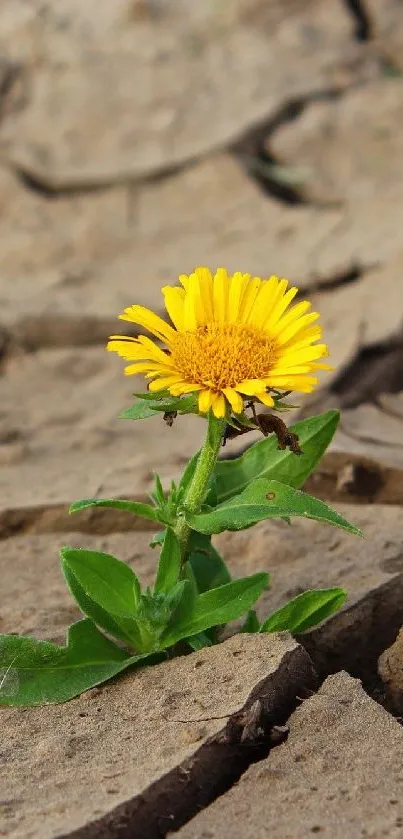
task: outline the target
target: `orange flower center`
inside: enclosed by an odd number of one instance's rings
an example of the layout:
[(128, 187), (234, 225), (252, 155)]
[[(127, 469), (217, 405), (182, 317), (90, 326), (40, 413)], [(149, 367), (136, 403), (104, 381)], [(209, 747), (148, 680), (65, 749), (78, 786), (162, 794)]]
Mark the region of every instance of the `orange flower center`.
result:
[(181, 373), (186, 381), (193, 382), (218, 391), (228, 387), (234, 387), (245, 379), (254, 379), (267, 377), (276, 360), (276, 350), (275, 345), (268, 335), (261, 330), (247, 325), (211, 323), (191, 332), (177, 333), (171, 345), (171, 359), (175, 368)]

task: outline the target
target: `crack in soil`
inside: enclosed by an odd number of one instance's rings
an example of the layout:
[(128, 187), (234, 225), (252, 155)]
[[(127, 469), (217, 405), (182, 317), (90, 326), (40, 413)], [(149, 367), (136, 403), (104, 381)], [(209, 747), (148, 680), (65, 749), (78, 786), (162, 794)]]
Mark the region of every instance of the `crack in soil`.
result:
[[(23, 351), (29, 353), (42, 349), (49, 349), (73, 347), (77, 348), (101, 345), (105, 344), (110, 334), (120, 334), (116, 322), (116, 318), (110, 318), (94, 317), (90, 315), (54, 315), (42, 314), (22, 318), (8, 330), (4, 330), (6, 344), (7, 358), (15, 352)], [(124, 334), (136, 337), (141, 329), (129, 324), (124, 330)], [(0, 358), (2, 347), (2, 327), (0, 327)]]
[[(328, 389), (324, 388), (305, 403), (298, 413), (298, 420), (302, 419), (330, 408), (337, 408), (342, 411), (348, 409), (358, 408), (361, 404), (372, 404), (377, 405), (383, 413), (401, 418), (401, 414), (383, 405), (380, 399), (381, 395), (401, 393), (403, 389), (403, 342), (401, 338), (385, 344), (375, 345), (359, 349), (349, 363), (338, 374)], [(343, 430), (352, 440), (356, 436), (348, 429)], [(381, 442), (388, 444), (387, 437)]]
[(231, 717), (224, 728), (193, 755), (153, 784), (142, 794), (122, 804), (100, 819), (74, 831), (64, 834), (59, 839), (158, 839), (163, 839), (169, 833), (176, 831), (203, 809), (229, 790), (252, 764), (267, 757), (271, 750), (282, 743), (287, 735), (284, 724), (303, 698), (317, 688), (318, 680), (308, 655), (303, 650), (295, 662), (295, 651), (286, 654), (278, 670), (255, 687), (243, 709)]
[(344, 4), (349, 12), (355, 20), (355, 27), (354, 36), (357, 41), (364, 42), (371, 40), (374, 35), (374, 25), (369, 11), (367, 8), (365, 0), (344, 0)]
[[(325, 454), (319, 466), (304, 484), (304, 490), (327, 502), (342, 502), (358, 504), (375, 504), (403, 506), (403, 469), (384, 466), (368, 457), (337, 452)], [(16, 536), (32, 534), (71, 533), (83, 533), (100, 536), (128, 532), (154, 532), (159, 529), (158, 523), (148, 521), (116, 509), (98, 508), (83, 510), (71, 517), (68, 512), (70, 501), (65, 503), (37, 505), (18, 508), (7, 508), (0, 511), (0, 541)], [(144, 503), (148, 501), (148, 495), (138, 495), (127, 499)]]
[(397, 393), (403, 390), (403, 344), (401, 340), (392, 344), (368, 347), (360, 350), (345, 369), (341, 371), (331, 386), (330, 391), (340, 396), (341, 408), (353, 408), (364, 402), (374, 401), (380, 393)]
[[(393, 643), (403, 623), (403, 572), (369, 593), (357, 603), (338, 613), (323, 625), (303, 635), (295, 636), (309, 654), (321, 679), (342, 670), (361, 680), (364, 688), (373, 699), (383, 705), (387, 705), (384, 686), (378, 674), (377, 664), (380, 654)], [(403, 568), (403, 554), (393, 558), (394, 568)]]
[[(50, 201), (79, 196), (124, 185), (128, 186), (159, 182), (177, 175), (215, 153), (224, 152), (232, 153), (237, 156), (252, 179), (256, 180), (268, 196), (276, 198), (286, 204), (311, 204), (325, 206), (335, 206), (330, 202), (314, 202), (292, 187), (282, 184), (275, 170), (270, 172), (270, 165), (278, 169), (279, 163), (267, 149), (267, 142), (270, 135), (282, 124), (297, 119), (312, 102), (339, 98), (362, 82), (358, 81), (346, 82), (307, 92), (299, 96), (287, 100), (276, 109), (274, 113), (270, 113), (251, 127), (244, 129), (239, 136), (223, 145), (219, 144), (208, 149), (205, 153), (184, 158), (178, 163), (170, 163), (143, 174), (125, 168), (113, 176), (106, 176), (100, 173), (98, 177), (57, 177), (30, 164), (26, 161), (13, 158), (12, 154), (0, 153), (0, 163), (11, 170), (25, 188), (46, 200)], [(248, 156), (255, 160), (256, 166), (246, 165)]]
[[(403, 620), (403, 572), (346, 610), (336, 615), (323, 626), (296, 638), (308, 655), (304, 661), (298, 663), (297, 674), (290, 658), (290, 672), (285, 674), (283, 666), (273, 675), (256, 686), (243, 709), (228, 720), (226, 727), (200, 748), (198, 752), (148, 788), (145, 793), (124, 803), (99, 820), (63, 836), (62, 839), (148, 839), (164, 839), (168, 833), (173, 833), (236, 784), (251, 764), (267, 758), (272, 749), (283, 743), (288, 735), (287, 720), (300, 703), (314, 694), (328, 675), (343, 670), (362, 681), (364, 688), (373, 699), (385, 706), (385, 693), (377, 673), (377, 658), (394, 640)], [(295, 685), (299, 678), (300, 686)]]
[[(97, 535), (107, 535), (112, 533), (137, 531), (148, 532), (153, 532), (163, 528), (156, 522), (152, 522), (116, 509), (93, 508), (81, 511), (72, 517), (68, 512), (70, 503), (60, 504), (49, 504), (0, 510), (0, 541), (19, 535), (55, 533), (62, 532), (69, 533), (73, 532)], [(129, 500), (137, 500), (145, 503), (149, 501), (148, 496), (143, 495)]]
[[(0, 372), (9, 357), (22, 352), (31, 353), (44, 349), (74, 348), (100, 346), (105, 344), (110, 334), (121, 334), (136, 337), (141, 333), (141, 328), (128, 323), (120, 333), (115, 317), (104, 317), (88, 315), (61, 314), (51, 315), (46, 313), (22, 317), (10, 326), (5, 326), (0, 323)], [(353, 264), (344, 272), (333, 277), (313, 277), (311, 283), (297, 294), (296, 300), (305, 299), (307, 295), (319, 292), (330, 293), (334, 290), (354, 283), (375, 266), (363, 268), (360, 264)], [(366, 364), (366, 353), (370, 355), (370, 361), (390, 351), (390, 347), (379, 346), (362, 352), (352, 361), (348, 369), (342, 372), (332, 387), (343, 388), (346, 375), (355, 363), (361, 363), (361, 355), (365, 353), (362, 361)], [(166, 311), (160, 310), (156, 312), (161, 318), (166, 318)], [(360, 370), (358, 377), (361, 381), (362, 375)]]
[[(345, 287), (352, 284), (361, 278), (370, 269), (359, 264), (353, 264), (350, 268), (343, 272), (335, 275), (326, 279), (318, 277), (319, 278), (313, 280), (309, 287), (309, 294), (318, 293), (328, 293), (340, 288)], [(297, 295), (297, 300), (302, 297), (306, 298), (306, 290), (300, 290)]]
[(4, 154), (0, 156), (1, 165), (8, 167), (26, 189), (49, 201), (81, 196), (95, 192), (111, 189), (118, 186), (153, 183), (162, 181), (184, 171), (212, 152), (212, 150), (199, 157), (190, 156), (179, 163), (166, 164), (148, 173), (140, 174), (129, 169), (123, 169), (112, 177), (101, 173), (96, 177), (75, 177), (58, 178), (44, 170), (37, 169), (25, 161), (20, 161)]
[(357, 84), (349, 83), (314, 90), (286, 101), (272, 113), (244, 133), (242, 137), (235, 141), (228, 149), (240, 162), (245, 172), (260, 188), (266, 196), (289, 206), (303, 205), (321, 207), (329, 209), (340, 206), (340, 202), (314, 200), (306, 194), (303, 185), (298, 182), (298, 173), (274, 155), (270, 149), (270, 136), (282, 125), (297, 120), (311, 103), (322, 101), (332, 101), (340, 98)]

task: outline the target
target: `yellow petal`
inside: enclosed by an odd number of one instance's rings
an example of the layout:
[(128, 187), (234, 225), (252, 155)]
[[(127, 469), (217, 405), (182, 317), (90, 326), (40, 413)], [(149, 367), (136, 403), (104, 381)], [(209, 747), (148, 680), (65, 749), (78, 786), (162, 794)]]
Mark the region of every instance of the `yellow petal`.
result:
[[(173, 364), (170, 361), (170, 356), (164, 353), (150, 341), (150, 344), (153, 349), (152, 351), (148, 348), (144, 347), (143, 343), (138, 341), (134, 344), (123, 340), (113, 340), (108, 342), (107, 347), (108, 351), (116, 352), (120, 357), (128, 361), (143, 362), (147, 364), (148, 369), (152, 369), (156, 366), (171, 369)], [(158, 352), (153, 352), (155, 348)]]
[[(288, 280), (275, 277), (271, 277), (265, 284), (268, 288), (266, 296), (264, 293), (265, 289), (263, 288), (255, 301), (253, 314), (254, 318), (253, 323), (262, 328), (264, 324), (275, 324), (277, 319), (273, 315), (279, 303), (283, 298), (288, 285)], [(249, 320), (252, 323), (252, 314)]]
[(236, 385), (236, 390), (241, 393), (247, 395), (255, 395), (256, 392), (259, 392), (265, 389), (265, 381), (262, 379), (248, 379), (250, 380), (245, 380)]
[(122, 358), (126, 360), (144, 359), (145, 355), (144, 351), (137, 339), (130, 341), (123, 338), (114, 338), (109, 340), (106, 346), (108, 351), (115, 352)]
[(289, 364), (291, 366), (303, 364), (307, 362), (316, 360), (328, 356), (328, 349), (326, 344), (317, 344), (316, 345), (310, 346), (300, 349), (294, 350), (293, 346), (291, 345), (288, 351), (281, 355), (281, 366)]
[(207, 267), (197, 267), (194, 273), (197, 278), (199, 286), (199, 293), (202, 310), (199, 314), (198, 321), (198, 325), (205, 325), (210, 322), (214, 321), (213, 296), (213, 280), (211, 272)]
[(295, 287), (291, 287), (286, 293), (281, 292), (281, 294), (277, 296), (271, 312), (263, 324), (264, 328), (269, 330), (275, 326), (286, 310), (299, 290)]
[(233, 275), (230, 281), (228, 301), (228, 310), (227, 323), (235, 323), (239, 321), (239, 315), (244, 294), (250, 279), (250, 275), (238, 272)]
[(310, 376), (302, 374), (303, 375), (297, 375), (283, 376), (273, 375), (268, 383), (272, 387), (278, 389), (292, 390), (309, 393), (313, 390), (318, 381), (317, 377)]
[(229, 279), (227, 271), (223, 268), (219, 268), (216, 272), (214, 277), (213, 284), (214, 319), (217, 323), (224, 323), (227, 321), (229, 288)]
[(158, 361), (163, 364), (169, 367), (172, 366), (171, 357), (169, 354), (163, 352), (163, 350), (155, 344), (152, 340), (145, 336), (139, 336), (138, 341), (143, 347), (143, 358), (149, 358), (153, 360)]
[(244, 407), (243, 400), (240, 394), (234, 389), (229, 387), (223, 389), (223, 393), (230, 404), (233, 412), (236, 414), (242, 413)]
[(153, 392), (158, 390), (170, 388), (171, 386), (180, 382), (180, 376), (176, 375), (172, 375), (170, 376), (162, 377), (150, 382), (148, 386), (149, 391)]
[(190, 331), (192, 332), (196, 330), (198, 325), (197, 318), (197, 302), (198, 292), (195, 275), (191, 275), (189, 278), (189, 284), (186, 293), (184, 303), (184, 331)]
[(135, 375), (143, 373), (147, 373), (154, 376), (158, 374), (161, 371), (156, 370), (151, 374), (150, 371), (150, 362), (144, 362), (140, 363), (134, 363), (129, 365), (124, 368), (124, 375)]
[(182, 331), (184, 327), (184, 306), (185, 290), (178, 287), (166, 286), (161, 289), (164, 296), (165, 304), (166, 309), (171, 320), (177, 330)]
[(181, 396), (190, 393), (196, 392), (202, 390), (202, 385), (194, 383), (189, 383), (181, 380), (178, 384), (174, 384), (169, 388), (172, 395), (177, 396)]
[[(194, 307), (196, 329), (201, 326), (205, 325), (206, 321), (206, 315), (202, 291), (204, 275), (194, 272), (189, 276), (189, 287), (187, 293), (192, 299)], [(198, 270), (202, 273), (202, 268)]]
[(256, 327), (261, 327), (270, 314), (273, 305), (278, 296), (280, 280), (277, 276), (273, 276), (261, 284), (259, 290), (248, 317), (248, 324), (252, 325)]
[(189, 283), (189, 279), (188, 275), (182, 274), (179, 276), (179, 280), (185, 290), (186, 291), (187, 291)]
[(254, 305), (255, 301), (263, 282), (260, 278), (254, 277), (249, 280), (247, 288), (245, 290), (242, 300), (239, 313), (239, 322), (245, 324), (249, 322), (249, 317)]
[(265, 391), (261, 391), (263, 392), (256, 393), (256, 398), (265, 405), (269, 407), (273, 407), (274, 403), (274, 399), (273, 398), (270, 394)]
[(109, 336), (109, 341), (118, 340), (123, 340), (126, 342), (138, 343), (138, 337), (122, 335), (117, 334), (119, 335), (115, 335)]
[(335, 369), (332, 365), (322, 362), (314, 362), (310, 365), (312, 370), (317, 370), (319, 369), (324, 370), (331, 371)]
[(175, 332), (173, 328), (152, 311), (142, 306), (134, 305), (125, 309), (123, 313), (119, 315), (119, 319), (132, 322), (144, 328), (160, 339), (169, 343), (175, 336)]
[(280, 364), (272, 369), (265, 380), (267, 384), (272, 380), (273, 376), (279, 375), (280, 376), (288, 376), (292, 375), (310, 373), (312, 370), (312, 363), (309, 364), (290, 366), (286, 364), (282, 365)]
[(288, 343), (282, 345), (281, 350), (284, 351), (292, 347), (294, 350), (299, 349), (312, 344), (319, 340), (322, 336), (323, 328), (318, 324), (301, 330), (296, 337), (292, 338)]
[[(312, 312), (296, 318), (277, 334), (276, 337), (277, 342), (282, 346), (288, 343), (291, 343), (291, 339), (298, 340), (296, 336), (300, 334), (304, 330), (319, 318), (319, 313), (315, 312)], [(282, 324), (282, 318), (278, 323)]]
[(278, 320), (277, 324), (273, 324), (270, 331), (273, 336), (280, 336), (290, 324), (299, 319), (308, 312), (311, 307), (311, 303), (308, 301), (302, 301), (296, 304)]
[(216, 418), (222, 418), (225, 416), (226, 408), (225, 399), (222, 393), (217, 393), (213, 395), (212, 408), (214, 414)]
[(213, 396), (213, 392), (209, 389), (205, 389), (200, 391), (198, 400), (199, 410), (202, 413), (207, 413), (210, 409), (212, 405)]

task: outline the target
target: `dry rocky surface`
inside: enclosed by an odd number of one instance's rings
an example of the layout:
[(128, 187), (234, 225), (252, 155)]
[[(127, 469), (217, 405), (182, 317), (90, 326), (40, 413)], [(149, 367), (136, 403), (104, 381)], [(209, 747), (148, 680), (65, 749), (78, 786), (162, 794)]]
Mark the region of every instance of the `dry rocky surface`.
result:
[[(159, 418), (136, 424), (115, 419), (142, 381), (123, 379), (120, 362), (104, 353), (109, 333), (123, 331), (115, 316), (133, 301), (161, 310), (160, 285), (204, 262), (266, 275), (276, 272), (289, 277), (320, 311), (335, 368), (291, 418), (341, 407), (341, 426), (327, 455), (307, 484), (307, 490), (332, 503), (366, 534), (362, 540), (308, 521), (265, 523), (242, 533), (223, 534), (216, 541), (234, 575), (270, 570), (271, 586), (257, 607), (261, 617), (304, 589), (343, 585), (350, 595), (343, 609), (325, 624), (300, 637), (232, 635), (223, 645), (129, 674), (62, 706), (2, 710), (0, 835), (17, 838), (150, 839), (179, 834), (188, 839), (214, 839), (219, 836), (284, 839), (322, 835), (400, 839), (403, 834), (402, 785), (403, 561), (403, 259), (402, 240), (403, 7), (401, 1), (229, 0), (225, 2), (109, 0), (2, 0), (0, 11), (0, 534), (2, 545), (0, 632), (17, 632), (63, 643), (66, 627), (79, 616), (58, 569), (57, 552), (65, 543), (112, 552), (133, 566), (145, 585), (152, 580), (156, 561), (144, 523), (113, 510), (67, 515), (68, 503), (81, 496), (147, 496), (155, 468), (165, 480), (178, 476), (203, 437), (203, 422), (193, 417), (166, 427)], [(241, 446), (233, 440), (226, 452), (233, 455)]]
[(265, 759), (248, 769), (237, 785), (180, 830), (171, 834), (185, 839), (216, 839), (227, 834), (229, 823), (233, 839), (278, 839), (291, 836), (301, 839), (315, 835), (327, 835), (339, 839), (346, 837), (390, 837), (396, 839), (402, 835), (403, 819), (402, 785), (403, 781), (401, 758), (403, 743), (403, 728), (364, 692), (359, 682), (344, 672), (328, 677), (317, 693), (302, 704), (288, 720), (288, 738)]
[[(18, 714), (11, 710), (5, 712), (5, 737), (2, 741), (3, 755), (7, 762), (7, 774), (3, 781), (11, 798), (5, 805), (7, 835), (22, 839), (39, 836), (48, 839), (67, 832), (69, 836), (113, 837), (125, 830), (127, 835), (157, 836), (164, 826), (166, 831), (187, 810), (183, 795), (184, 784), (195, 786), (193, 795), (197, 802), (197, 786), (201, 803), (209, 794), (209, 789), (225, 771), (225, 762), (243, 758), (241, 741), (246, 753), (256, 741), (256, 733), (274, 722), (281, 722), (295, 703), (295, 696), (315, 686), (315, 674), (308, 655), (291, 637), (280, 634), (270, 637), (236, 636), (223, 644), (184, 658), (178, 668), (176, 660), (139, 671), (101, 689), (95, 688), (66, 705), (57, 705)], [(162, 809), (161, 804), (170, 795), (173, 812)], [(29, 763), (23, 759), (27, 747), (31, 756)]]

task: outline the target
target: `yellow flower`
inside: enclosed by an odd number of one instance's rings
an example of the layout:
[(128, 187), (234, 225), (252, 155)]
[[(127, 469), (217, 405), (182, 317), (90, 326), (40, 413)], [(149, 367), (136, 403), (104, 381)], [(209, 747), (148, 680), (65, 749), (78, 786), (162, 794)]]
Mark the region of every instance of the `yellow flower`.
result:
[(332, 369), (319, 360), (328, 355), (327, 345), (318, 342), (322, 335), (322, 329), (316, 322), (320, 314), (309, 311), (311, 304), (305, 301), (289, 306), (299, 289), (289, 288), (287, 280), (272, 276), (266, 280), (237, 272), (231, 276), (221, 267), (213, 276), (209, 268), (199, 267), (190, 275), (180, 275), (181, 287), (166, 286), (162, 290), (171, 325), (146, 308), (136, 305), (127, 308), (119, 317), (139, 325), (167, 346), (164, 350), (148, 337), (141, 335), (137, 338), (112, 335), (106, 347), (131, 363), (125, 369), (125, 374), (144, 374), (151, 380), (148, 387), (150, 391), (168, 390), (174, 397), (198, 391), (199, 412), (206, 413), (211, 407), (216, 417), (224, 417), (228, 406), (235, 415), (243, 411), (244, 401), (253, 398), (268, 406), (275, 405), (269, 390), (287, 390), (308, 393), (317, 385), (316, 369)]

